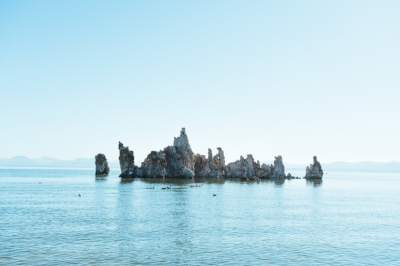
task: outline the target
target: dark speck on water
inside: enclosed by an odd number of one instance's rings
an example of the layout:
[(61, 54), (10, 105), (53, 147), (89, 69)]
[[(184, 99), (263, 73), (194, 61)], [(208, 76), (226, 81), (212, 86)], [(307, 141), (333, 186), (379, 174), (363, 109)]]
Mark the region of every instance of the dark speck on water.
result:
[[(186, 180), (118, 178), (119, 171), (111, 171), (108, 177), (101, 180), (94, 179), (93, 170), (22, 169), (0, 169), (0, 265), (66, 265), (70, 264), (87, 265), (398, 265), (400, 258), (400, 213), (400, 173), (349, 173), (331, 172), (330, 176), (321, 180), (294, 179), (290, 180), (264, 180), (260, 182), (244, 182), (222, 179)], [(168, 193), (161, 188), (170, 188)], [(300, 171), (297, 176), (305, 175)]]

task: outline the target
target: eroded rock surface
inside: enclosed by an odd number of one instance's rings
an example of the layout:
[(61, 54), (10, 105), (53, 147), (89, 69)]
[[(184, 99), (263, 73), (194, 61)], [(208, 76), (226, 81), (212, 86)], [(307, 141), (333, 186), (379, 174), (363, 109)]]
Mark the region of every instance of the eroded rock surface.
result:
[(134, 166), (134, 160), (133, 151), (131, 151), (120, 142), (119, 144), (121, 173), (120, 177), (135, 177), (158, 178), (174, 178), (217, 177), (241, 178), (244, 180), (257, 180), (261, 178), (280, 178), (285, 177), (285, 169), (280, 155), (276, 157), (273, 165), (262, 164), (258, 161), (256, 162), (251, 154), (247, 155), (246, 159), (241, 156), (238, 161), (226, 165), (224, 151), (218, 146), (217, 152), (214, 156), (210, 148), (207, 155), (193, 154), (185, 128), (181, 129), (180, 136), (175, 138), (172, 146), (168, 146), (163, 150), (158, 152), (152, 151), (146, 158), (140, 167)]
[(121, 173), (120, 177), (134, 177), (135, 175), (135, 169), (136, 171), (134, 164), (134, 156), (133, 151), (130, 151), (128, 145), (126, 148), (120, 141), (118, 146), (120, 154), (119, 159), (121, 171)]
[(285, 168), (283, 164), (282, 158), (283, 157), (279, 155), (275, 157), (274, 164), (272, 170), (272, 178), (285, 178)]
[(255, 176), (255, 170), (257, 166), (251, 154), (249, 154), (245, 160), (243, 156), (240, 156), (240, 160), (238, 160), (232, 163), (229, 163), (226, 167), (226, 176), (230, 178), (249, 178)]
[(307, 165), (305, 178), (308, 179), (322, 179), (323, 175), (323, 171), (321, 167), (321, 164), (317, 161), (317, 157), (315, 155), (313, 158), (313, 164), (310, 164), (310, 166), (308, 166)]
[(213, 157), (211, 149), (208, 149), (208, 156), (207, 158), (203, 155), (198, 154), (194, 155), (194, 172), (196, 177), (205, 177), (209, 178), (223, 176), (225, 175), (225, 157), (222, 148), (218, 147), (217, 149), (218, 153), (214, 156)]
[(137, 174), (138, 177), (157, 178), (164, 178), (166, 174), (166, 170), (167, 164), (165, 153), (163, 151), (155, 152), (157, 151), (152, 151), (147, 157), (142, 164), (140, 170)]
[(96, 171), (95, 175), (98, 176), (107, 176), (109, 173), (110, 169), (105, 155), (100, 153), (95, 156), (95, 161)]
[(157, 152), (153, 150), (146, 158), (140, 168), (134, 165), (134, 159), (133, 152), (129, 151), (128, 147), (124, 147), (121, 142), (119, 146), (120, 154), (121, 176), (132, 177), (157, 178), (194, 178), (194, 155), (189, 143), (188, 137), (184, 128), (181, 129), (180, 136), (175, 138), (172, 146), (168, 146), (162, 151)]
[(174, 138), (174, 142), (173, 146), (169, 146), (164, 149), (165, 156), (167, 164), (166, 165), (166, 177), (187, 178), (194, 178), (194, 154), (190, 146), (187, 134), (184, 127), (180, 132), (180, 137)]
[(269, 178), (285, 178), (285, 171), (281, 156), (275, 157), (274, 165), (261, 164), (261, 167), (259, 161), (256, 162), (251, 154), (248, 154), (245, 160), (242, 156), (236, 162), (230, 163), (226, 166), (226, 176), (230, 178), (240, 178), (243, 180), (247, 179), (248, 180), (253, 180)]

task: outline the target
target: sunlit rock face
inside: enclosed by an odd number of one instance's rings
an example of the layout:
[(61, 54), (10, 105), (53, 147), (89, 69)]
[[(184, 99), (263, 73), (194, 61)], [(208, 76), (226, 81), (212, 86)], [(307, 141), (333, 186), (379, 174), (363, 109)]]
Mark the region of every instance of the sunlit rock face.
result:
[(98, 176), (107, 176), (109, 173), (110, 169), (105, 155), (103, 154), (97, 154), (95, 157), (95, 161), (96, 171), (95, 175)]
[(250, 178), (254, 176), (255, 176), (257, 165), (254, 160), (252, 155), (250, 153), (245, 160), (242, 155), (239, 160), (235, 161), (237, 162), (230, 163), (226, 166), (225, 170), (226, 172), (226, 176), (230, 178)]
[(240, 159), (235, 162), (228, 164), (225, 169), (226, 176), (230, 178), (238, 178), (250, 180), (258, 179), (273, 178), (285, 178), (285, 173), (284, 166), (282, 161), (282, 157), (280, 156), (275, 157), (274, 165), (261, 164), (261, 167), (259, 161), (256, 162), (251, 154), (248, 154), (245, 160), (241, 155)]
[(283, 157), (279, 155), (275, 157), (274, 164), (272, 169), (272, 173), (271, 178), (285, 178), (285, 168), (283, 164), (282, 158)]
[(317, 157), (315, 155), (313, 158), (313, 164), (310, 164), (310, 166), (308, 166), (307, 165), (305, 178), (308, 179), (322, 179), (323, 175), (323, 171), (321, 167), (321, 164), (317, 161)]
[(130, 151), (128, 146), (124, 147), (122, 143), (120, 141), (118, 146), (120, 154), (119, 159), (121, 171), (121, 173), (120, 177), (134, 177), (135, 173), (134, 173), (136, 169), (135, 170), (134, 162), (134, 158), (133, 151)]
[(194, 154), (190, 146), (187, 134), (184, 127), (180, 132), (180, 137), (174, 138), (174, 142), (173, 146), (169, 146), (164, 149), (165, 156), (166, 162), (166, 172), (165, 177), (184, 178), (194, 178)]
[(121, 171), (121, 177), (167, 178), (188, 178), (201, 177), (210, 178), (217, 177), (240, 178), (247, 180), (257, 180), (261, 178), (285, 178), (285, 169), (280, 155), (276, 157), (273, 165), (262, 164), (258, 161), (256, 162), (250, 153), (246, 158), (241, 157), (238, 161), (226, 165), (224, 151), (218, 146), (217, 153), (213, 156), (213, 151), (209, 148), (207, 156), (193, 153), (189, 141), (185, 128), (182, 128), (179, 137), (175, 137), (172, 145), (159, 152), (153, 151), (148, 155), (140, 167), (134, 166), (134, 158), (133, 151), (131, 151), (120, 142), (119, 145), (120, 156), (119, 156)]
[(153, 150), (146, 158), (140, 168), (134, 165), (134, 158), (133, 153), (128, 147), (124, 147), (122, 143), (119, 143), (121, 173), (120, 177), (133, 177), (156, 178), (194, 178), (194, 155), (189, 143), (188, 137), (184, 128), (182, 128), (179, 137), (174, 138), (174, 142), (173, 146), (168, 146), (162, 151), (157, 152)]
[(218, 150), (217, 154), (213, 157), (211, 149), (208, 149), (208, 156), (207, 158), (203, 155), (198, 154), (194, 155), (194, 168), (195, 176), (198, 177), (202, 177), (211, 178), (215, 177), (224, 176), (225, 174), (225, 158), (223, 150), (219, 147), (216, 149)]

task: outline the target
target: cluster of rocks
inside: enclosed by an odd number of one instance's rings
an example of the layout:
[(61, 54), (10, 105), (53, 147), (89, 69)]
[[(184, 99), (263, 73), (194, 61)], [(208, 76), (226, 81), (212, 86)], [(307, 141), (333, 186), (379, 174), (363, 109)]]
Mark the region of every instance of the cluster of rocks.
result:
[(133, 151), (130, 151), (128, 147), (124, 147), (120, 141), (119, 145), (120, 156), (119, 158), (121, 169), (121, 177), (159, 178), (168, 178), (172, 177), (181, 178), (192, 178), (195, 176), (194, 171), (194, 154), (190, 146), (187, 134), (186, 133), (185, 128), (183, 128), (179, 137), (175, 138), (173, 146), (168, 146), (163, 150), (158, 152), (153, 150), (146, 158), (140, 167), (134, 166), (134, 158)]
[(231, 178), (240, 178), (243, 180), (254, 180), (268, 178), (285, 178), (285, 168), (282, 161), (282, 156), (275, 156), (274, 164), (269, 165), (265, 164), (260, 165), (259, 161), (256, 162), (250, 153), (245, 160), (242, 156), (236, 162), (230, 163), (226, 167), (226, 177)]
[[(181, 129), (180, 136), (175, 138), (172, 146), (169, 146), (159, 151), (153, 151), (145, 158), (140, 167), (135, 166), (133, 153), (127, 145), (126, 147), (119, 141), (119, 159), (121, 171), (120, 177), (127, 178), (194, 178), (192, 177), (207, 178), (223, 177), (228, 178), (239, 178), (243, 180), (255, 181), (261, 179), (299, 179), (289, 174), (285, 176), (285, 167), (282, 160), (282, 156), (276, 156), (273, 164), (262, 164), (258, 161), (255, 161), (251, 153), (245, 158), (241, 156), (239, 160), (226, 165), (224, 151), (218, 146), (217, 153), (213, 156), (212, 150), (208, 148), (208, 155), (194, 154), (189, 143), (185, 128)], [(314, 155), (314, 163), (307, 167), (305, 178), (309, 179), (322, 178), (323, 174), (320, 164)], [(103, 153), (96, 156), (96, 175), (107, 175), (109, 171), (107, 161)]]
[(95, 175), (98, 176), (107, 176), (109, 173), (110, 169), (105, 155), (100, 153), (95, 156), (95, 162), (96, 170)]
[(152, 151), (146, 158), (140, 167), (134, 166), (134, 160), (133, 151), (130, 151), (128, 147), (124, 147), (122, 143), (119, 143), (121, 173), (121, 177), (159, 178), (191, 178), (195, 177), (206, 178), (222, 177), (231, 178), (239, 178), (243, 180), (256, 180), (270, 178), (292, 178), (285, 175), (285, 168), (282, 161), (282, 156), (276, 156), (274, 163), (270, 165), (264, 164), (260, 165), (259, 161), (256, 162), (251, 154), (247, 155), (246, 159), (241, 156), (237, 161), (226, 165), (224, 151), (218, 146), (217, 153), (213, 156), (212, 150), (208, 148), (208, 155), (194, 154), (190, 146), (188, 137), (185, 128), (181, 128), (180, 137), (174, 138), (173, 146), (169, 146), (159, 151)]
[(219, 147), (217, 148), (218, 152), (214, 157), (212, 154), (212, 150), (208, 148), (208, 155), (207, 159), (205, 155), (195, 154), (193, 158), (194, 158), (194, 172), (196, 177), (215, 177), (224, 176), (226, 171), (225, 168), (225, 158), (223, 150)]
[(310, 166), (307, 166), (306, 170), (306, 174), (304, 178), (309, 179), (322, 179), (324, 173), (321, 167), (321, 164), (317, 161), (317, 157), (315, 155), (313, 158), (313, 164), (310, 164)]

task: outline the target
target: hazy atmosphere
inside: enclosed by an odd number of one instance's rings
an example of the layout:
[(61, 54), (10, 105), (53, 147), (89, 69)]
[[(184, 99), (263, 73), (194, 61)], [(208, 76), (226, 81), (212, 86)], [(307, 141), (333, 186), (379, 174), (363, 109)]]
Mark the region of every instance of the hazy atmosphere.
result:
[(228, 162), (251, 153), (257, 161), (272, 161), (275, 155), (281, 154), (285, 162), (310, 164), (315, 154), (321, 162), (347, 161), (352, 162), (369, 160), (381, 162), (400, 160), (400, 127), (399, 123), (400, 101), (400, 1), (350, 1), (339, 4), (335, 1), (251, 1), (251, 5), (244, 1), (9, 1), (2, 0), (0, 4), (0, 117), (1, 124), (0, 159), (23, 155), (33, 158), (45, 156), (63, 159), (88, 158), (103, 152), (109, 160), (118, 160), (118, 140), (134, 150), (136, 160), (141, 161), (153, 150), (159, 150), (173, 143), (173, 138), (185, 127), (194, 153), (206, 154), (208, 148), (223, 147)]

